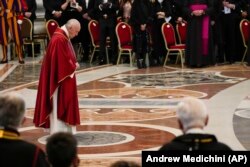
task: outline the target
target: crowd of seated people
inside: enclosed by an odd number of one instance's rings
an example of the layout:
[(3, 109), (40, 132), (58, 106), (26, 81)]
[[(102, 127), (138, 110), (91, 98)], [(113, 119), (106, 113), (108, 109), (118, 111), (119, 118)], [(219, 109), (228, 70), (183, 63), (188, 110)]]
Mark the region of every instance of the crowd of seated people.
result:
[[(5, 166), (27, 166), (46, 167), (50, 165), (54, 167), (68, 167), (72, 166), (77, 167), (81, 163), (77, 153), (77, 141), (72, 133), (64, 132), (57, 132), (50, 135), (47, 139), (46, 147), (47, 159), (45, 153), (42, 149), (35, 145), (21, 139), (18, 129), (24, 122), (26, 109), (24, 99), (18, 94), (14, 92), (11, 92), (0, 95), (0, 147), (2, 151), (0, 154), (1, 156), (1, 164)], [(186, 150), (190, 151), (203, 150), (209, 150), (218, 151), (220, 150), (231, 151), (231, 148), (225, 144), (218, 141), (214, 135), (205, 133), (204, 128), (208, 122), (208, 113), (206, 105), (202, 100), (191, 97), (186, 97), (178, 104), (176, 112), (179, 124), (184, 134), (175, 138), (171, 142), (161, 145), (160, 151)], [(110, 165), (110, 167), (139, 167), (140, 165), (132, 161), (126, 161), (120, 160)]]
[[(77, 141), (75, 137), (70, 133), (66, 132), (57, 132), (53, 134), (47, 138), (46, 147), (45, 151), (36, 145), (22, 139), (18, 130), (25, 121), (25, 115), (26, 109), (25, 102), (22, 96), (15, 92), (9, 92), (0, 95), (0, 132), (1, 166), (10, 166), (21, 167), (25, 166), (36, 167), (78, 167), (80, 163), (80, 160), (77, 153)], [(118, 167), (137, 167), (133, 162), (129, 162), (121, 161), (123, 162), (118, 162), (111, 166)]]
[[(71, 40), (74, 46), (81, 46), (82, 50), (81, 57), (81, 61), (88, 61), (91, 50), (91, 40), (88, 28), (88, 24), (90, 20), (97, 20), (100, 25), (100, 43), (99, 41), (100, 49), (98, 59), (99, 65), (108, 63), (105, 49), (108, 45), (110, 52), (108, 53), (109, 59), (114, 64), (117, 59), (117, 39), (115, 31), (115, 27), (119, 21), (123, 21), (131, 25), (133, 32), (133, 51), (135, 54), (138, 68), (145, 68), (149, 65), (145, 63), (146, 54), (149, 54), (150, 65), (155, 66), (162, 65), (166, 54), (165, 44), (162, 36), (161, 27), (163, 23), (167, 22), (171, 23), (175, 28), (178, 23), (187, 23), (187, 35), (185, 53), (185, 65), (189, 67), (203, 67), (227, 62), (231, 64), (242, 59), (244, 49), (240, 32), (239, 23), (243, 18), (250, 19), (249, 10), (249, 1), (245, 0), (213, 0), (209, 1), (203, 0), (192, 1), (188, 0), (56, 0), (58, 1), (43, 0), (43, 4), (45, 11), (45, 20), (55, 19), (61, 27), (68, 19), (75, 18), (81, 23), (81, 31), (78, 36)], [(8, 63), (7, 51), (7, 47), (9, 40), (8, 29), (15, 43), (15, 49), (20, 65), (24, 63), (23, 57), (22, 42), (20, 35), (20, 27), (18, 21), (21, 15), (28, 18), (34, 23), (37, 5), (36, 0), (17, 0), (12, 4), (6, 0), (0, 2), (0, 34), (0, 42), (3, 49), (3, 56), (1, 63)], [(170, 61), (176, 57), (169, 57)]]

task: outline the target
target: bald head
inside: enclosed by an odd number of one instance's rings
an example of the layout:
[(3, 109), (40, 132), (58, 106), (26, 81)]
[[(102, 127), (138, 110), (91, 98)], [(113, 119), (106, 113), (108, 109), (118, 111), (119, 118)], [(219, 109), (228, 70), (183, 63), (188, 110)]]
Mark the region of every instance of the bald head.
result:
[(79, 32), (81, 28), (80, 22), (78, 20), (74, 19), (69, 19), (71, 20), (68, 20), (66, 24), (65, 25), (65, 26), (69, 33), (69, 38), (71, 39), (78, 35)]
[(201, 128), (201, 129), (206, 126), (208, 117), (207, 108), (203, 101), (202, 100), (191, 97), (187, 97), (183, 99), (183, 101), (178, 104), (177, 109), (177, 116), (181, 125), (182, 129), (185, 131), (191, 128)]

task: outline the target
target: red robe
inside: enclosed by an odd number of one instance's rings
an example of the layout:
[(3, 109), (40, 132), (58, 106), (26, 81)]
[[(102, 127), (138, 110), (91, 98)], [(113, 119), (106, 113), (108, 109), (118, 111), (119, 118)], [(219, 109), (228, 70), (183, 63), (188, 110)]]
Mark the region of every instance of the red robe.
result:
[(26, 0), (21, 0), (21, 4), (23, 7), (24, 11), (27, 11), (28, 9), (28, 8)]
[(74, 73), (73, 78), (69, 77), (76, 71), (76, 59), (74, 50), (70, 41), (65, 32), (58, 27), (51, 39), (46, 52), (41, 69), (36, 102), (34, 117), (33, 121), (36, 127), (50, 128), (49, 121), (50, 123), (49, 115), (52, 111), (53, 107), (53, 101), (52, 97), (57, 87), (58, 89), (58, 96), (57, 115), (58, 119), (66, 123), (74, 126), (80, 124), (79, 109), (78, 98), (77, 93), (76, 78)]

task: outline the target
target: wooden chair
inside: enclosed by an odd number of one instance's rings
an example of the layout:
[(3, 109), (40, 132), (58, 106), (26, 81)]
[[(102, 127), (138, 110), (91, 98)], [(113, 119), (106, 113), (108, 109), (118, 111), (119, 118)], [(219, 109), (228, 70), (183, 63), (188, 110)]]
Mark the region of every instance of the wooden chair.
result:
[(245, 49), (242, 60), (242, 64), (244, 63), (245, 57), (247, 53), (248, 48), (248, 44), (250, 32), (250, 23), (247, 19), (243, 19), (243, 21), (242, 19), (239, 25), (242, 38), (243, 44), (245, 48)]
[(131, 26), (128, 24), (124, 22), (121, 22), (117, 24), (116, 29), (116, 34), (118, 42), (118, 46), (119, 52), (118, 54), (117, 65), (119, 64), (121, 57), (121, 55), (129, 55), (130, 63), (131, 68), (133, 64), (132, 53), (132, 33)]
[(34, 52), (34, 48), (33, 33), (33, 25), (31, 21), (27, 18), (23, 18), (23, 20), (21, 26), (21, 36), (23, 40), (23, 48), (26, 45), (31, 45), (32, 49), (32, 57), (34, 58), (35, 53)]
[(181, 66), (183, 69), (184, 63), (185, 45), (186, 44), (177, 44), (176, 41), (175, 32), (173, 26), (172, 27), (171, 23), (164, 23), (161, 28), (162, 33), (165, 44), (165, 46), (167, 50), (166, 58), (165, 59), (163, 67), (164, 66), (165, 66), (168, 59), (168, 57), (170, 54), (180, 56), (181, 60)]

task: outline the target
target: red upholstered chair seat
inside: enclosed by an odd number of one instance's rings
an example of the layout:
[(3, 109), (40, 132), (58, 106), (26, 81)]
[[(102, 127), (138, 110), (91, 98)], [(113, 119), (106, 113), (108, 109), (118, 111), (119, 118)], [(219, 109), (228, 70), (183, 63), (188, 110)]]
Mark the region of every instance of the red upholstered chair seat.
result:
[(125, 49), (133, 49), (132, 45), (131, 44), (129, 45), (123, 45), (122, 48)]
[[(90, 60), (90, 63), (92, 63), (93, 58), (96, 51), (99, 51), (100, 47), (100, 27), (99, 22), (95, 20), (91, 20), (88, 25), (88, 29), (90, 34), (92, 46), (93, 46), (93, 49)], [(107, 60), (108, 62), (108, 54), (107, 47), (109, 47), (109, 45), (107, 41), (106, 48), (106, 52)]]
[(242, 21), (241, 19), (240, 25), (240, 29), (242, 37), (243, 44), (245, 48), (244, 55), (243, 53), (242, 63), (243, 63), (247, 52), (248, 46), (249, 37), (250, 33), (250, 23), (247, 19), (243, 19)]
[(161, 29), (163, 37), (165, 43), (165, 47), (167, 51), (167, 52), (163, 67), (164, 66), (165, 66), (168, 59), (168, 56), (171, 54), (175, 55), (180, 56), (181, 60), (181, 63), (183, 69), (184, 60), (182, 59), (184, 59), (183, 55), (184, 57), (185, 48), (185, 44), (179, 44), (179, 46), (176, 42), (175, 33), (173, 26), (172, 27), (171, 23), (164, 23)]
[(130, 57), (130, 66), (132, 66), (132, 34), (132, 30), (130, 25), (125, 22), (119, 22), (116, 27), (116, 34), (118, 41), (119, 54), (118, 55), (117, 64), (119, 64), (122, 53), (124, 55), (129, 55)]
[(59, 25), (56, 20), (51, 19), (47, 21), (46, 24), (46, 28), (49, 39), (51, 39), (51, 38), (53, 34), (57, 28), (58, 26), (59, 28)]
[(181, 45), (175, 45), (169, 46), (169, 49), (185, 49), (185, 45), (183, 44), (179, 44)]
[(89, 29), (92, 37), (93, 39), (93, 43), (95, 44), (99, 44), (100, 40), (99, 42), (100, 38), (99, 40), (100, 36), (99, 34), (100, 32), (100, 27), (98, 22), (94, 20), (92, 20), (89, 25)]
[(186, 42), (187, 24), (186, 22), (181, 22), (177, 24), (176, 25), (176, 30), (178, 35), (179, 43), (181, 44), (185, 44)]

